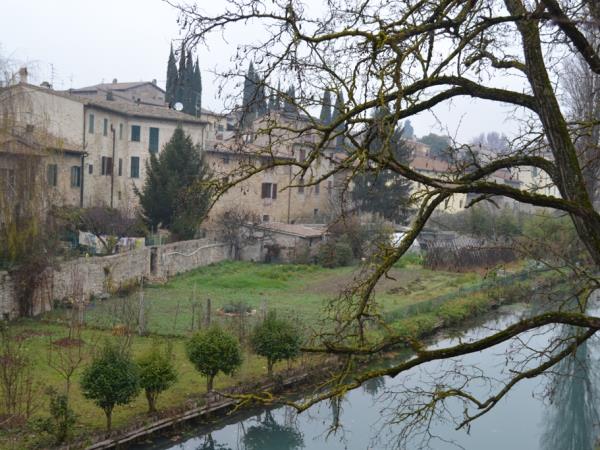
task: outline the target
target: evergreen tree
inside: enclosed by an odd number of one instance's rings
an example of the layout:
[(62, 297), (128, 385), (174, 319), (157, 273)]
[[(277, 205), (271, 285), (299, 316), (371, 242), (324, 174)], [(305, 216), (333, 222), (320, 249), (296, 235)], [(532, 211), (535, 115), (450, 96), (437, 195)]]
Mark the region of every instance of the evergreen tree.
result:
[[(378, 214), (386, 219), (398, 222), (403, 218), (410, 192), (410, 183), (404, 178), (388, 170), (378, 170), (377, 166), (369, 162), (364, 173), (355, 178), (355, 184), (352, 194), (353, 199), (362, 211)], [(368, 150), (371, 155), (381, 154), (384, 158), (388, 157), (400, 162), (406, 163), (410, 156), (410, 149), (402, 139), (402, 130), (397, 126), (388, 108), (379, 108), (374, 115), (372, 124), (366, 138), (366, 143)]]
[[(340, 152), (344, 150), (344, 141), (343, 132), (345, 128), (345, 123), (343, 122), (336, 126), (335, 131), (337, 135), (335, 141), (335, 147), (336, 151)], [(337, 97), (333, 110), (332, 122), (337, 120), (342, 113), (343, 113), (345, 101), (342, 92), (340, 92)]]
[(410, 120), (406, 120), (402, 127), (403, 132), (402, 134), (405, 139), (414, 139), (414, 129), (412, 125)]
[(176, 90), (178, 83), (178, 72), (175, 58), (172, 45), (171, 44), (169, 56), (167, 71), (166, 88), (165, 101), (171, 106), (175, 101)]
[(242, 118), (241, 122), (243, 129), (252, 123), (256, 113), (256, 106), (255, 102), (256, 94), (256, 75), (254, 69), (253, 63), (251, 62), (247, 73), (245, 77), (244, 83), (242, 103)]
[(257, 117), (265, 115), (267, 111), (267, 100), (265, 92), (265, 82), (257, 74), (255, 80), (255, 89), (256, 95), (255, 93), (256, 103), (256, 113)]
[(298, 112), (297, 107), (295, 103), (296, 96), (295, 93), (295, 88), (293, 85), (288, 88), (284, 101), (284, 112), (292, 114), (297, 114)]
[(193, 84), (194, 96), (194, 114), (198, 116), (201, 114), (202, 98), (202, 83), (201, 74), (199, 66), (198, 59), (196, 59), (194, 70)]
[(183, 91), (183, 103), (184, 107), (183, 112), (191, 115), (195, 115), (195, 105), (194, 78), (194, 66), (190, 50), (187, 54), (184, 70)]
[(174, 103), (178, 102), (185, 106), (184, 98), (185, 96), (185, 85), (186, 63), (186, 52), (183, 43), (180, 52), (180, 56), (178, 68), (177, 81), (174, 90), (175, 93), (173, 101)]
[(331, 123), (332, 115), (331, 111), (332, 107), (331, 98), (331, 94), (329, 89), (326, 89), (323, 96), (320, 116), (320, 120), (323, 124), (327, 125), (327, 124)]
[(147, 176), (141, 192), (136, 190), (142, 208), (143, 216), (149, 226), (156, 228), (159, 224), (168, 229), (181, 239), (189, 239), (194, 238), (200, 222), (207, 210), (211, 199), (211, 191), (205, 184), (210, 178), (210, 173), (198, 147), (194, 145), (189, 135), (185, 135), (182, 128), (178, 127), (158, 157), (152, 153), (146, 166)]

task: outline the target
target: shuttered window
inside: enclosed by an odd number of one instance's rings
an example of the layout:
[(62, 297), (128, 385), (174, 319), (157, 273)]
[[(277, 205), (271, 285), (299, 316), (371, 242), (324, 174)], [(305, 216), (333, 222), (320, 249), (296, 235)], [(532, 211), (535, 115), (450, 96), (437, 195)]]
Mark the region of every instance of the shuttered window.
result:
[(81, 185), (81, 168), (78, 166), (72, 166), (70, 176), (71, 174), (71, 187), (80, 187)]
[(108, 119), (106, 118), (104, 118), (103, 123), (103, 136), (107, 136), (108, 132)]
[(131, 128), (131, 141), (138, 142), (140, 142), (141, 131), (141, 127), (138, 125), (132, 125)]
[(112, 157), (102, 157), (101, 162), (101, 175), (112, 175), (113, 169), (113, 162)]
[(131, 178), (139, 178), (139, 157), (131, 157), (131, 159), (130, 174)]
[(149, 152), (154, 153), (158, 152), (159, 146), (159, 128), (150, 127), (149, 132)]
[(261, 190), (261, 198), (265, 199), (266, 198), (276, 199), (277, 197), (277, 184), (271, 183), (262, 183)]
[(47, 169), (47, 181), (49, 186), (57, 186), (57, 181), (58, 169), (56, 164), (48, 164)]
[(90, 113), (89, 115), (88, 124), (88, 130), (89, 134), (94, 134), (94, 130), (95, 124), (94, 125), (95, 118), (94, 114)]

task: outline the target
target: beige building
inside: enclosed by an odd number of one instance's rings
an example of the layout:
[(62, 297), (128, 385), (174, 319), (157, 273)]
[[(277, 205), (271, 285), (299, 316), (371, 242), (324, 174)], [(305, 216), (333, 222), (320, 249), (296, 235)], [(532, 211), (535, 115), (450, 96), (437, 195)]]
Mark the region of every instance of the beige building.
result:
[(164, 107), (126, 101), (91, 99), (32, 85), (24, 82), (0, 92), (0, 115), (5, 131), (26, 130), (30, 133), (38, 136), (38, 142), (57, 151), (69, 151), (71, 155), (78, 154), (77, 159), (47, 170), (54, 173), (47, 181), (50, 189), (56, 188), (62, 195), (62, 204), (76, 205), (84, 207), (105, 205), (133, 212), (138, 204), (133, 188), (141, 188), (145, 175), (146, 163), (152, 153), (158, 153), (170, 138), (176, 127), (181, 126), (202, 149), (206, 148), (208, 138), (212, 128), (209, 122)]

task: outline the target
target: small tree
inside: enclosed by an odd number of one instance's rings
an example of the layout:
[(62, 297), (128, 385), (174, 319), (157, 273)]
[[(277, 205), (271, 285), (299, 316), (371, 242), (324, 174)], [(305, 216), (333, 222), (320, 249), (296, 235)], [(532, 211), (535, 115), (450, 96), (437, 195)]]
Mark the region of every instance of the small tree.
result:
[(267, 359), (267, 366), (268, 376), (272, 377), (274, 364), (279, 361), (292, 359), (300, 353), (301, 336), (298, 330), (293, 323), (287, 320), (277, 318), (275, 312), (271, 310), (264, 321), (255, 327), (251, 336), (251, 344), (255, 353)]
[(235, 338), (218, 327), (214, 326), (204, 332), (200, 332), (196, 334), (187, 342), (186, 347), (188, 357), (196, 369), (203, 375), (207, 377), (207, 392), (213, 391), (213, 381), (215, 376), (220, 372), (230, 376), (242, 364), (242, 356), (240, 346), (238, 342)]
[(128, 404), (136, 397), (140, 389), (138, 369), (127, 352), (122, 351), (114, 345), (106, 345), (102, 350), (84, 370), (81, 381), (81, 385), (84, 397), (93, 401), (99, 407), (104, 410), (106, 416), (107, 430), (111, 431), (112, 421), (112, 413), (115, 406)]
[(69, 440), (72, 434), (73, 428), (76, 422), (77, 417), (73, 410), (69, 407), (67, 394), (61, 394), (52, 388), (49, 388), (47, 392), (50, 398), (49, 409), (50, 417), (40, 418), (34, 423), (39, 431), (52, 435), (54, 445), (59, 445)]
[(156, 402), (159, 394), (171, 387), (176, 382), (178, 375), (174, 364), (172, 347), (170, 344), (158, 349), (154, 346), (150, 349), (137, 360), (138, 368), (139, 366), (140, 386), (145, 392), (147, 399), (150, 414), (156, 412)]

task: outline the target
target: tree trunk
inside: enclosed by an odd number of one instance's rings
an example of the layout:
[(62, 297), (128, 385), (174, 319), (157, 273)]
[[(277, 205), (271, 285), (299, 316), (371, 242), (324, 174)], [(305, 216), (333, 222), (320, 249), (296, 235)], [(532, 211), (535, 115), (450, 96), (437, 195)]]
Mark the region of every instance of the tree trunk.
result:
[(105, 409), (106, 421), (106, 428), (108, 432), (110, 432), (112, 428), (112, 408), (108, 409)]
[(157, 397), (155, 393), (148, 390), (145, 391), (148, 403), (149, 413), (152, 414), (156, 412), (156, 397)]
[(274, 362), (268, 358), (267, 363), (268, 377), (271, 378), (273, 377), (273, 368)]
[(212, 392), (213, 388), (214, 375), (212, 376), (208, 376), (207, 379), (207, 393), (208, 393)]

